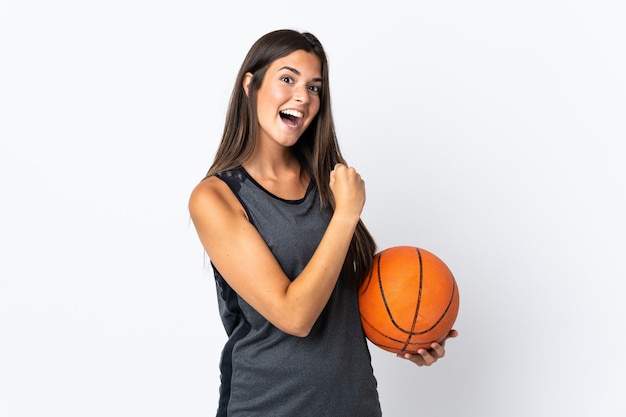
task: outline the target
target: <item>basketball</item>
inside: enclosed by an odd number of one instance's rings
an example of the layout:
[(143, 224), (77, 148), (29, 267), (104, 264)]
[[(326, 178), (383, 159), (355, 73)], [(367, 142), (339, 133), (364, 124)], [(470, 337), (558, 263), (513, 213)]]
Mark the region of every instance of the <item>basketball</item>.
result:
[(451, 329), (457, 317), (459, 306), (459, 295), (456, 280), (447, 265), (434, 254), (423, 249), (411, 246), (398, 246), (385, 249), (374, 256), (372, 268), (359, 290), (358, 294), (360, 314), (365, 336), (375, 345), (384, 350), (396, 353), (415, 353), (422, 348), (428, 349), (431, 343), (443, 341)]

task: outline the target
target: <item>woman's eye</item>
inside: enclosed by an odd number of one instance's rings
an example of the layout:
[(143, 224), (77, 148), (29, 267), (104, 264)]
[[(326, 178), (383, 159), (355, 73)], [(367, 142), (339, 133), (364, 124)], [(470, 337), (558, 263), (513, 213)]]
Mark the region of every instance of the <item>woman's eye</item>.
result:
[(309, 87), (309, 90), (317, 94), (319, 94), (321, 90), (321, 87), (313, 85)]
[(283, 76), (282, 78), (281, 76), (281, 81), (288, 83), (292, 83), (293, 82), (292, 78), (287, 76)]

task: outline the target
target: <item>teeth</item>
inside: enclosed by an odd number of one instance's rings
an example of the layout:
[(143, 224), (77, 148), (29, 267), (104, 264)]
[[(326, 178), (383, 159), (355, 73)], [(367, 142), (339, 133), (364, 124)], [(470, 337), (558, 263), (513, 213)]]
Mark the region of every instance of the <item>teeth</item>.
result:
[(299, 118), (301, 118), (303, 117), (303, 113), (296, 110), (293, 110), (289, 109), (287, 110), (283, 110), (279, 112), (282, 114), (283, 114)]

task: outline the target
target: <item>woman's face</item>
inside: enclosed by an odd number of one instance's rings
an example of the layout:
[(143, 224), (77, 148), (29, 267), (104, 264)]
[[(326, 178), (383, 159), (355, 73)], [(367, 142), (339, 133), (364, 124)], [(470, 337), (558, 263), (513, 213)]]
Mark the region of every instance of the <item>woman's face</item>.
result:
[[(319, 59), (315, 54), (299, 50), (273, 62), (269, 67), (258, 91), (257, 100), (257, 109), (259, 125), (259, 141), (272, 141), (280, 145), (287, 147), (294, 145), (313, 120), (320, 108), (320, 96), (322, 85), (321, 64)], [(244, 87), (247, 93), (252, 74), (248, 73), (244, 81)]]

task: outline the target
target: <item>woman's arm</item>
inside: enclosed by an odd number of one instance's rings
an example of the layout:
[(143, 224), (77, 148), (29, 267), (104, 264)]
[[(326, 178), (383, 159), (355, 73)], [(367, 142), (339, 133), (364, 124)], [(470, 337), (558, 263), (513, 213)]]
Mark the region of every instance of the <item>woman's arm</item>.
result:
[(287, 277), (259, 233), (246, 217), (245, 211), (235, 196), (224, 182), (214, 177), (204, 180), (192, 192), (189, 203), (191, 217), (201, 242), (213, 264), (232, 288), (256, 310), (275, 326), (286, 333), (303, 337), (307, 335), (329, 299), (337, 280), (365, 202), (365, 189), (363, 180), (354, 169), (338, 164), (331, 173), (330, 184), (336, 207), (327, 229), (311, 259), (298, 277), (292, 281)]

